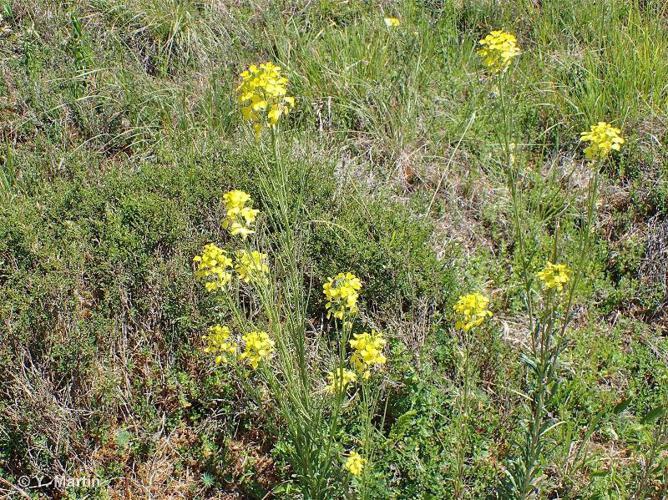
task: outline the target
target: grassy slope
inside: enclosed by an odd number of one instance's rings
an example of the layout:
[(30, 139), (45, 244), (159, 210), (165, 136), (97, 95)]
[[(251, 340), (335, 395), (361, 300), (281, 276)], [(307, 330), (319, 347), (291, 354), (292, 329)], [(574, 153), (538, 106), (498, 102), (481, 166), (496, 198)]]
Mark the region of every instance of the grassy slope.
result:
[[(271, 59), (286, 67), (299, 106), (287, 124), (284, 152), (293, 172), (291, 193), (302, 208), (308, 242), (304, 273), (317, 291), (323, 278), (344, 269), (355, 270), (368, 285), (364, 298), (370, 321), (383, 327), (393, 339), (387, 433), (393, 446), (377, 459), (376, 496), (447, 496), (450, 491), (456, 366), (447, 311), (459, 292), (483, 287), (492, 292), (498, 337), (479, 344), (480, 378), (475, 440), (466, 477), (468, 492), (476, 498), (497, 491), (518, 435), (522, 380), (518, 350), (526, 336), (499, 148), (494, 139), (497, 88), (482, 76), (474, 42), (498, 26), (516, 33), (524, 52), (512, 77), (511, 105), (518, 161), (526, 167), (521, 186), (536, 269), (548, 254), (555, 216), (559, 215), (567, 254), (582, 208), (586, 172), (577, 135), (596, 120), (615, 121), (629, 141), (605, 177), (589, 283), (581, 289), (580, 311), (563, 367), (563, 385), (551, 411), (566, 423), (553, 430), (554, 443), (545, 459), (544, 495), (658, 495), (662, 470), (653, 471), (646, 465), (666, 423), (640, 426), (641, 417), (668, 398), (666, 327), (668, 177), (666, 112), (668, 108), (668, 13), (661, 2), (560, 0), (536, 2), (221, 2), (155, 0), (25, 1), (2, 2), (0, 220), (0, 378), (0, 477), (12, 482), (21, 474), (96, 474), (111, 481), (110, 490), (208, 496), (230, 490), (257, 497), (290, 476), (281, 451), (286, 442), (257, 420), (258, 409), (196, 351), (207, 308), (192, 280), (190, 261), (203, 243), (219, 237), (220, 195), (232, 187), (249, 190), (264, 205), (253, 176), (257, 162), (232, 97), (238, 73), (248, 64)], [(576, 474), (565, 474), (588, 423), (603, 414)], [(382, 22), (383, 12), (401, 17), (401, 28), (389, 32)], [(610, 414), (614, 405), (629, 398), (630, 404), (620, 416)], [(315, 302), (310, 313), (318, 319), (323, 304)]]

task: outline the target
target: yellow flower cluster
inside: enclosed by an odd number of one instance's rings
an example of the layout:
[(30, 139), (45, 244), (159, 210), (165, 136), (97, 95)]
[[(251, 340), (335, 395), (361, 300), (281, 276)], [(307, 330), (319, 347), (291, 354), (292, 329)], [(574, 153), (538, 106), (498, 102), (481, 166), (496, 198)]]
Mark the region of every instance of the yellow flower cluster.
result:
[(266, 280), (266, 276), (269, 272), (269, 267), (267, 263), (268, 258), (266, 254), (256, 251), (240, 250), (236, 252), (236, 259), (235, 270), (238, 274), (240, 279), (247, 283), (258, 283)]
[[(198, 265), (195, 274), (196, 278), (205, 280), (205, 287), (208, 292), (215, 292), (223, 289), (232, 281), (232, 274), (229, 270), (232, 266), (233, 262), (224, 250), (213, 244), (206, 244), (201, 255), (195, 256), (193, 260)], [(241, 280), (247, 283), (260, 283), (266, 281), (266, 276), (269, 272), (268, 259), (267, 255), (258, 251), (238, 250), (235, 255), (234, 269)]]
[(345, 469), (349, 471), (352, 475), (357, 476), (361, 475), (367, 460), (360, 455), (355, 451), (351, 451), (349, 455), (344, 464)]
[(348, 385), (357, 381), (357, 374), (351, 370), (344, 368), (339, 368), (333, 372), (327, 373), (328, 383), (326, 390), (329, 394), (341, 393)]
[[(235, 341), (231, 336), (230, 328), (216, 325), (208, 328), (208, 334), (201, 337), (206, 342), (202, 352), (215, 355), (215, 360), (216, 364), (227, 363), (235, 359), (238, 352), (238, 347)], [(244, 352), (239, 355), (238, 359), (244, 361), (254, 369), (257, 369), (261, 361), (269, 359), (272, 355), (274, 350), (274, 343), (266, 332), (260, 331), (253, 331), (241, 336), (244, 343)]]
[(612, 150), (619, 151), (625, 141), (621, 136), (621, 130), (612, 126), (605, 122), (599, 122), (595, 125), (592, 125), (589, 131), (581, 133), (581, 140), (592, 143), (584, 150), (586, 158), (590, 160), (605, 159)]
[(361, 281), (353, 273), (347, 273), (339, 273), (333, 278), (328, 278), (328, 280), (323, 286), (323, 291), (328, 301), (326, 305), (328, 312), (327, 317), (330, 318), (332, 314), (339, 319), (343, 319), (346, 313), (353, 315), (358, 311), (357, 302), (361, 288)]
[(204, 246), (202, 255), (195, 256), (193, 260), (197, 265), (195, 273), (195, 277), (205, 281), (205, 287), (207, 291), (214, 292), (225, 288), (231, 280), (232, 276), (228, 270), (232, 265), (232, 260), (227, 256), (226, 252), (212, 243)]
[(245, 239), (250, 234), (255, 233), (251, 228), (255, 221), (259, 211), (245, 205), (252, 200), (249, 194), (240, 190), (233, 190), (223, 195), (223, 200), (226, 211), (226, 215), (222, 222), (223, 228), (228, 230), (232, 236), (238, 235)]
[(398, 18), (394, 17), (385, 17), (384, 20), (386, 26), (389, 27), (396, 27), (400, 26), (400, 21)]
[(382, 352), (386, 344), (386, 342), (381, 333), (372, 330), (372, 333), (366, 332), (353, 335), (353, 339), (349, 341), (350, 346), (355, 350), (350, 359), (351, 364), (366, 380), (370, 375), (370, 369), (376, 365), (381, 365), (386, 363), (386, 358)]
[(563, 289), (564, 285), (569, 281), (571, 273), (570, 268), (565, 264), (554, 264), (548, 261), (544, 269), (537, 273), (538, 278), (542, 281), (546, 289), (555, 289), (560, 293)]
[(467, 332), (473, 328), (482, 324), (486, 318), (491, 317), (492, 313), (488, 310), (489, 299), (480, 293), (474, 293), (460, 296), (453, 308), (457, 316), (455, 328)]
[(261, 361), (269, 359), (273, 355), (275, 342), (271, 340), (266, 332), (260, 331), (253, 331), (242, 336), (245, 345), (244, 348), (244, 352), (240, 355), (240, 359), (243, 360), (250, 365), (253, 369), (257, 369)]
[(516, 38), (513, 34), (500, 30), (494, 30), (478, 43), (482, 46), (477, 52), (483, 59), (483, 63), (495, 73), (499, 73), (505, 71), (510, 65), (512, 61), (520, 52)]
[(217, 325), (208, 328), (208, 334), (202, 337), (206, 344), (203, 350), (205, 353), (215, 355), (215, 360), (216, 364), (226, 363), (229, 361), (229, 357), (234, 357), (237, 352), (237, 347), (234, 341), (230, 340), (230, 328)]
[(237, 89), (244, 119), (252, 124), (257, 136), (265, 126), (275, 127), (282, 115), (286, 114), (294, 107), (295, 101), (294, 97), (287, 96), (287, 89), (288, 79), (281, 74), (282, 69), (269, 61), (258, 66), (252, 65), (246, 70), (241, 73), (242, 82)]

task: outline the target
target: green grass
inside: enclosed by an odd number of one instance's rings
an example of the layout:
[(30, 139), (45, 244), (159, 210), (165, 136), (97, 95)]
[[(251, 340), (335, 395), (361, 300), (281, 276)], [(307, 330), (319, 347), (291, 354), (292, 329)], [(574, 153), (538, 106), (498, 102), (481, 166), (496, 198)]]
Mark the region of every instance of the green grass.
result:
[[(545, 434), (532, 493), (541, 498), (661, 498), (666, 495), (668, 375), (666, 251), (668, 204), (668, 10), (661, 0), (592, 2), (583, 0), (443, 2), (439, 1), (351, 2), (335, 0), (212, 2), (166, 0), (92, 1), (0, 0), (0, 430), (0, 492), (10, 495), (84, 497), (153, 496), (220, 497), (317, 497), (298, 450), (310, 449), (327, 482), (326, 497), (407, 498), (503, 497), (525, 436), (531, 381), (526, 355), (530, 337), (523, 268), (533, 275), (551, 255), (556, 236), (562, 260), (574, 264), (580, 257), (578, 238), (585, 221), (588, 178), (578, 134), (601, 119), (620, 127), (628, 143), (603, 168), (585, 279), (577, 285), (574, 318), (565, 332), (554, 385), (544, 409), (553, 428)], [(250, 386), (237, 372), (214, 366), (200, 347), (216, 303), (193, 278), (192, 258), (210, 241), (232, 248), (235, 242), (221, 230), (222, 194), (231, 189), (247, 190), (262, 213), (258, 243), (276, 265), (276, 316), (289, 325), (288, 355), (306, 338), (308, 383), (293, 389), (308, 401), (311, 421), (295, 424), (294, 412), (259, 375)], [(323, 395), (324, 375), (336, 358), (337, 334), (325, 317), (322, 283), (342, 270), (357, 273), (364, 285), (354, 331), (376, 328), (388, 337), (387, 366), (369, 385), (377, 401), (370, 420), (360, 392), (342, 410), (330, 456), (321, 450), (334, 409)], [(280, 126), (280, 169), (272, 162), (268, 136), (258, 148), (242, 121), (234, 93), (243, 68), (268, 59), (284, 67), (298, 105)], [(486, 74), (475, 51), (478, 40), (497, 27), (516, 33), (522, 51), (503, 88)], [(494, 315), (485, 331), (464, 340), (454, 329), (452, 306), (459, 295), (473, 291), (489, 294)], [(373, 454), (363, 481), (346, 474), (339, 458), (373, 428), (366, 441)], [(27, 488), (18, 478), (64, 475), (100, 479), (100, 486)], [(503, 138), (512, 138), (517, 197), (510, 193)], [(276, 360), (279, 376), (292, 377), (287, 355)], [(382, 18), (399, 16), (402, 25), (388, 30)], [(470, 351), (467, 373), (462, 368), (463, 339)], [(463, 407), (463, 372), (470, 384)], [(305, 431), (312, 430), (314, 441), (299, 442)]]

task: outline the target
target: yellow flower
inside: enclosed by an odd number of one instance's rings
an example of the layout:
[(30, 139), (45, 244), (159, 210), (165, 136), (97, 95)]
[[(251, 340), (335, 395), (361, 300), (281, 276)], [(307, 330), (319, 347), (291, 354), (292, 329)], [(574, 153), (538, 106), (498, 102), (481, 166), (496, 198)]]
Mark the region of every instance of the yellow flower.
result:
[(357, 375), (353, 371), (343, 368), (339, 368), (334, 372), (328, 372), (327, 377), (329, 382), (326, 388), (326, 391), (331, 394), (338, 393), (344, 390), (349, 384), (357, 381)]
[(371, 333), (367, 332), (353, 335), (353, 339), (349, 341), (350, 346), (354, 349), (350, 362), (355, 369), (362, 374), (365, 379), (370, 376), (370, 369), (376, 365), (381, 365), (386, 363), (386, 358), (382, 352), (386, 344), (386, 342), (381, 333), (372, 330)]
[(228, 192), (223, 195), (223, 201), (225, 205), (226, 210), (230, 210), (234, 208), (243, 208), (248, 201), (252, 200), (249, 194), (241, 190), (233, 190)]
[(489, 299), (480, 293), (474, 293), (460, 296), (453, 308), (458, 318), (455, 325), (456, 328), (466, 332), (482, 324), (486, 318), (491, 317), (492, 313), (488, 309)]
[(569, 281), (571, 272), (570, 268), (565, 264), (554, 264), (548, 261), (544, 269), (537, 273), (538, 278), (542, 281), (546, 289), (555, 289), (560, 292), (562, 291), (565, 284)]
[(605, 159), (609, 154), (611, 150), (619, 151), (625, 142), (621, 135), (621, 130), (612, 126), (605, 122), (599, 122), (595, 125), (592, 125), (589, 131), (581, 133), (581, 141), (586, 141), (592, 143), (584, 150), (586, 158), (590, 160), (601, 159)]
[(216, 325), (208, 328), (208, 334), (202, 337), (206, 344), (203, 350), (206, 353), (215, 355), (215, 364), (228, 363), (230, 355), (232, 358), (237, 352), (237, 345), (232, 341), (230, 341), (230, 328)]
[(339, 273), (333, 278), (328, 278), (328, 280), (323, 286), (323, 292), (328, 301), (326, 304), (328, 311), (327, 317), (330, 318), (333, 313), (335, 318), (342, 319), (346, 313), (354, 314), (358, 311), (357, 302), (361, 288), (361, 282), (353, 273)]
[(482, 47), (477, 52), (483, 59), (483, 63), (495, 73), (499, 73), (505, 71), (510, 65), (513, 58), (520, 54), (516, 38), (514, 35), (501, 30), (495, 30), (478, 42)]
[(349, 455), (344, 464), (345, 469), (349, 471), (352, 475), (357, 476), (361, 475), (367, 460), (360, 455), (355, 451), (351, 451)]
[(274, 350), (274, 341), (270, 339), (268, 333), (261, 331), (254, 331), (241, 336), (245, 344), (244, 351), (240, 356), (240, 360), (245, 360), (253, 369), (257, 369), (261, 361), (269, 359), (272, 355)]
[(400, 21), (398, 18), (394, 17), (385, 17), (384, 20), (386, 26), (389, 27), (397, 27), (400, 25)]
[(242, 80), (241, 84), (237, 87), (237, 91), (242, 113), (244, 119), (252, 124), (256, 134), (260, 134), (263, 127), (268, 126), (274, 127), (283, 115), (287, 114), (295, 105), (294, 97), (287, 96), (287, 89), (288, 79), (281, 74), (282, 69), (269, 61), (258, 66), (252, 65), (240, 75)]
[(195, 272), (195, 277), (205, 281), (205, 287), (208, 292), (215, 292), (225, 288), (231, 280), (232, 276), (228, 270), (232, 265), (232, 260), (227, 256), (226, 252), (214, 244), (211, 243), (204, 246), (202, 255), (195, 256), (193, 260), (197, 264), (197, 268)]
[(226, 211), (226, 215), (222, 222), (223, 228), (229, 230), (230, 234), (234, 236), (238, 235), (245, 239), (250, 234), (255, 233), (251, 228), (254, 223), (259, 212), (260, 211), (246, 206), (246, 203), (251, 201), (250, 195), (241, 190), (233, 190), (223, 195), (223, 200)]
[(269, 272), (269, 267), (267, 263), (268, 258), (266, 254), (255, 251), (240, 250), (236, 252), (236, 259), (235, 270), (238, 274), (240, 279), (247, 283), (257, 283), (266, 280), (266, 276)]

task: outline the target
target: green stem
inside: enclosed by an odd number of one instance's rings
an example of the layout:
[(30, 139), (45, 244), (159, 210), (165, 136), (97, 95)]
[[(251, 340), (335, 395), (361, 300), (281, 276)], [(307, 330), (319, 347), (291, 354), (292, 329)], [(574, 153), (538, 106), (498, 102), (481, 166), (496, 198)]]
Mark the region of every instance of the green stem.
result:
[(464, 465), (468, 443), (469, 402), (470, 378), (470, 367), (469, 369), (470, 354), (469, 343), (464, 332), (463, 338), (462, 365), (462, 396), (459, 411), (460, 411), (458, 441), (456, 469), (456, 475), (454, 483), (454, 496), (461, 499), (464, 495)]
[(584, 273), (584, 264), (588, 256), (591, 249), (591, 231), (594, 221), (596, 210), (596, 203), (598, 194), (599, 180), (599, 170), (600, 164), (593, 165), (594, 171), (594, 176), (592, 180), (589, 184), (587, 200), (587, 214), (586, 223), (580, 235), (580, 240), (579, 251), (573, 279), (569, 288), (568, 297), (565, 310), (565, 319), (562, 324), (561, 335), (563, 336), (565, 330), (571, 319), (571, 311), (574, 299), (576, 289)]
[(520, 198), (517, 186), (517, 174), (512, 155), (511, 147), (512, 123), (512, 118), (507, 108), (505, 86), (507, 81), (504, 73), (500, 78), (498, 87), (501, 106), (502, 121), (503, 127), (500, 136), (505, 156), (506, 169), (505, 169), (507, 185), (511, 195), (511, 201), (513, 222), (524, 285), (525, 298), (527, 306), (530, 323), (530, 328), (533, 332), (533, 316), (534, 309), (531, 288), (532, 281), (529, 272), (529, 263), (526, 257), (526, 251), (522, 227), (522, 219), (520, 211)]

